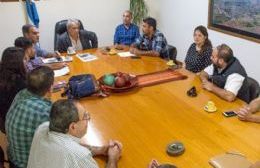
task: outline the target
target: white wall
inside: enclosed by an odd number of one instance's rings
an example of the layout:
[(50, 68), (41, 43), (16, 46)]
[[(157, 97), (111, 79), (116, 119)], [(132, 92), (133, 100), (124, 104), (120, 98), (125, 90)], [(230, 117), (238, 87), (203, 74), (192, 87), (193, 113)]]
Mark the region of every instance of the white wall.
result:
[[(193, 41), (193, 31), (196, 26), (201, 25), (207, 26), (208, 12), (208, 0), (198, 0), (194, 1), (188, 0), (149, 0), (148, 3), (150, 9), (150, 13), (158, 20), (159, 24), (159, 28), (166, 36), (169, 43), (177, 47), (178, 51), (178, 59), (184, 60), (188, 48)], [(228, 44), (233, 50), (235, 55), (241, 62), (245, 67), (249, 75), (256, 79), (260, 82), (260, 44), (239, 38), (209, 30), (209, 36), (214, 46), (224, 43)]]
[(12, 2), (8, 3), (4, 3), (0, 2), (0, 24), (1, 22), (0, 29), (0, 59), (2, 54), (3, 49), (9, 46), (12, 46), (16, 37), (21, 36), (21, 28), (24, 23), (25, 23), (25, 19), (23, 11), (23, 6), (19, 3), (14, 3)]
[[(37, 5), (41, 21), (40, 24), (40, 38), (41, 46), (49, 50), (53, 50), (54, 29), (55, 23), (60, 20), (67, 18), (76, 18), (81, 19), (86, 29), (91, 30), (96, 32), (99, 39), (99, 46), (103, 46), (112, 44), (114, 29), (117, 24), (121, 22), (121, 17), (124, 10), (129, 8), (129, 0), (75, 0), (71, 1), (67, 0), (41, 0)], [(189, 0), (146, 0), (149, 8), (149, 14), (157, 19), (159, 28), (166, 36), (169, 43), (177, 47), (178, 51), (178, 57), (181, 61), (184, 59), (189, 46), (193, 41), (192, 34), (195, 27), (199, 25), (207, 25), (208, 5), (208, 0), (191, 1)], [(260, 68), (259, 64), (260, 60), (260, 44), (245, 40), (213, 31), (209, 30), (209, 36), (215, 46), (222, 43), (225, 43), (231, 46), (235, 54), (240, 60), (245, 67), (249, 75), (255, 78), (260, 82)], [(0, 1), (0, 20), (1, 24), (0, 29), (0, 53), (2, 53), (3, 49), (12, 45), (15, 38), (21, 35), (21, 28), (25, 21), (24, 9), (23, 5), (19, 2), (4, 3)]]
[[(40, 17), (40, 42), (42, 47), (49, 50), (53, 50), (54, 40), (54, 27), (56, 22), (63, 19), (72, 18), (78, 18), (83, 22), (85, 29), (93, 31), (97, 34), (99, 42), (99, 46), (111, 45), (113, 42), (113, 36), (116, 25), (122, 22), (122, 12), (129, 8), (129, 0), (62, 0), (41, 0), (40, 2), (36, 2), (38, 8), (38, 12)], [(19, 2), (12, 2), (6, 3), (0, 2), (0, 20), (1, 24), (0, 29), (0, 53), (2, 53), (3, 49), (14, 44), (13, 43), (15, 38), (22, 35), (21, 30), (22, 25), (24, 25), (26, 21), (24, 11), (24, 6)]]

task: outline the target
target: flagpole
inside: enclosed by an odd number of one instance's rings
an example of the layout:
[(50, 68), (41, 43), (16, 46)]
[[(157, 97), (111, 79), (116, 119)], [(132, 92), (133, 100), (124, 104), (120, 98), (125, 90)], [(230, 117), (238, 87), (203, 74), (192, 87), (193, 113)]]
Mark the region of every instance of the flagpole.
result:
[(26, 7), (25, 3), (21, 0), (19, 0), (20, 3), (22, 7), (23, 13), (25, 24), (28, 24), (29, 23), (29, 19), (28, 19), (26, 11)]
[(38, 14), (36, 5), (34, 1), (32, 0), (26, 0), (26, 2), (24, 4), (24, 9), (26, 17), (26, 20), (27, 24), (32, 24), (36, 26), (37, 27), (39, 27), (39, 16)]

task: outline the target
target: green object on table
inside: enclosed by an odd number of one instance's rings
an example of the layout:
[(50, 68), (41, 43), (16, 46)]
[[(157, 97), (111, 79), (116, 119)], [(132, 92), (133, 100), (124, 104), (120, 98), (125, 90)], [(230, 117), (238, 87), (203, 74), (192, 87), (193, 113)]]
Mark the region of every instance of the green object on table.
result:
[(107, 85), (112, 86), (114, 84), (115, 80), (115, 79), (114, 75), (110, 74), (106, 74), (103, 78), (103, 82)]

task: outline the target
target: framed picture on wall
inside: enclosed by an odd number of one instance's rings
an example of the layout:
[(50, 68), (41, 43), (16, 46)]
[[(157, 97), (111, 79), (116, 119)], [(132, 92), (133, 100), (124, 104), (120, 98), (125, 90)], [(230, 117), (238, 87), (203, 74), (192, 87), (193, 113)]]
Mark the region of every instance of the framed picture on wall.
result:
[(208, 24), (208, 28), (217, 31), (235, 36), (260, 43), (260, 0), (209, 0), (209, 7)]

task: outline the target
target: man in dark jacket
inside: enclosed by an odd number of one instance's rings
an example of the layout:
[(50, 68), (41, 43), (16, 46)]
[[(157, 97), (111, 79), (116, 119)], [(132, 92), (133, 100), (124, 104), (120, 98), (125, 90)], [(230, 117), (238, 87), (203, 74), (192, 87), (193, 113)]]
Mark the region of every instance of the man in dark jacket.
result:
[(200, 76), (201, 78), (203, 88), (207, 90), (212, 92), (222, 98), (230, 102), (234, 101), (236, 97), (241, 99), (248, 103), (250, 102), (249, 87), (247, 80), (247, 74), (244, 68), (240, 63), (238, 59), (233, 56), (233, 52), (231, 48), (225, 44), (223, 44), (212, 50), (213, 52), (211, 58), (213, 64), (202, 71)]
[(67, 23), (67, 32), (64, 33), (58, 38), (57, 43), (57, 47), (59, 52), (67, 52), (67, 49), (72, 46), (75, 51), (88, 49), (93, 48), (97, 48), (98, 46), (98, 42), (96, 34), (93, 32), (84, 30), (80, 30), (80, 25), (78, 20), (70, 19)]

